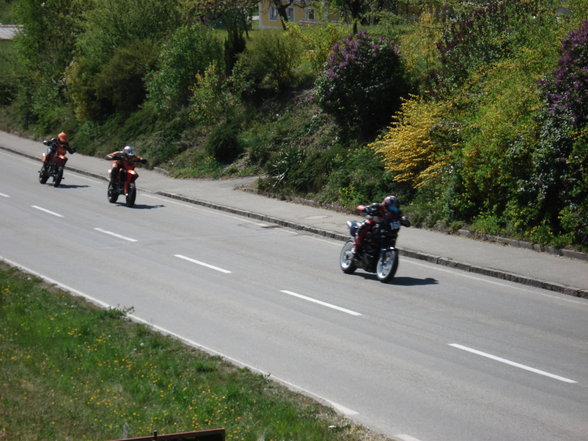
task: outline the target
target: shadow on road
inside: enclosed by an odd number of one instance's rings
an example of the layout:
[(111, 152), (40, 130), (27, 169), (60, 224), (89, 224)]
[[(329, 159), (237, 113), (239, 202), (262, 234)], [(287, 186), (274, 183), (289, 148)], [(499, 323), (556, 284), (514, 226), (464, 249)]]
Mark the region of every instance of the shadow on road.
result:
[[(136, 204), (130, 208), (135, 209), (146, 210), (150, 209), (163, 208), (166, 206), (162, 204), (154, 205), (140, 204)], [(119, 202), (121, 203), (117, 203), (117, 206), (123, 207), (127, 207), (126, 206), (124, 202)]]
[(415, 286), (430, 285), (434, 285), (438, 284), (438, 280), (433, 278), (428, 277), (423, 279), (410, 277), (395, 277), (391, 282), (391, 284), (403, 286)]
[[(73, 185), (65, 184), (60, 184), (57, 188), (73, 189), (82, 188), (89, 188), (89, 185), (79, 185), (71, 184)], [(48, 185), (53, 185), (50, 183), (48, 183)]]
[[(436, 285), (439, 283), (437, 279), (427, 277), (422, 279), (405, 276), (397, 277), (392, 278), (392, 280), (388, 283), (392, 285), (403, 286), (415, 286)], [(357, 272), (352, 275), (363, 277), (362, 278), (376, 281), (378, 280), (376, 275), (372, 273)]]

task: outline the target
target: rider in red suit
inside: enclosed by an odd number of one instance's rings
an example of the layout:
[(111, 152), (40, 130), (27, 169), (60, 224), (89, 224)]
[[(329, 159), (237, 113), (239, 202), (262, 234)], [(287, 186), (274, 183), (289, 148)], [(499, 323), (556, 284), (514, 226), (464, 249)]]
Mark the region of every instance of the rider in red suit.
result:
[(359, 206), (360, 211), (368, 215), (366, 220), (360, 226), (355, 237), (355, 242), (353, 250), (355, 255), (362, 250), (363, 241), (368, 233), (374, 226), (381, 225), (388, 230), (399, 230), (401, 225), (406, 227), (410, 226), (409, 220), (402, 213), (398, 199), (393, 195), (387, 195), (381, 203), (375, 203), (368, 206)]

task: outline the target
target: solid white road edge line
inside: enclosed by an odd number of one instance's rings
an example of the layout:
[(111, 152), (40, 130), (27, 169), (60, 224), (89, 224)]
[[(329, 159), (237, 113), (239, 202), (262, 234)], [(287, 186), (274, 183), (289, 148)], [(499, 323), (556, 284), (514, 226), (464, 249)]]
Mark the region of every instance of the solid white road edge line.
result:
[[(160, 326), (154, 324), (140, 317), (133, 314), (126, 314), (127, 317), (135, 322), (143, 324), (159, 332), (178, 339), (191, 346), (199, 349), (209, 354), (218, 356), (240, 367), (245, 368), (281, 383), (293, 390), (307, 395), (329, 405), (346, 416), (351, 416), (358, 415), (359, 413), (326, 398), (314, 393), (253, 366), (226, 355), (221, 352), (205, 346)], [(40, 278), (69, 292), (84, 298), (105, 309), (114, 309), (110, 305), (87, 294), (55, 280), (29, 268), (4, 257), (0, 255), (0, 260), (20, 270)]]
[(453, 343), (454, 344), (449, 344), (449, 346), (478, 355), (515, 367), (531, 372), (548, 377), (564, 382), (569, 383), (577, 383), (576, 381), (537, 369), (515, 362), (490, 354), (465, 346), (459, 344)]
[(358, 415), (359, 413), (328, 399), (305, 389), (272, 374), (224, 354), (223, 353), (200, 344), (167, 329), (149, 322), (146, 320), (131, 314), (126, 316), (135, 321), (146, 325), (162, 333), (178, 339), (191, 346), (213, 355), (219, 356), (228, 361), (240, 367), (245, 368), (269, 378), (282, 384), (293, 390), (314, 398), (332, 407), (336, 410), (347, 416), (351, 416)]
[(41, 211), (52, 215), (58, 217), (63, 218), (64, 216), (60, 214), (49, 210), (36, 205), (32, 205), (31, 207)]
[(292, 296), (314, 303), (333, 309), (355, 316), (361, 316), (362, 314), (358, 312), (341, 307), (328, 303), (309, 297), (286, 290), (281, 290), (282, 293)]
[(104, 230), (100, 228), (97, 227), (93, 229), (95, 230), (108, 235), (124, 240), (131, 242), (137, 242), (137, 240), (132, 238), (121, 235), (110, 231)]
[(229, 274), (231, 273), (231, 271), (205, 263), (179, 254), (175, 254), (174, 256), (180, 259), (182, 259), (188, 261), (192, 263), (206, 267), (222, 273)]

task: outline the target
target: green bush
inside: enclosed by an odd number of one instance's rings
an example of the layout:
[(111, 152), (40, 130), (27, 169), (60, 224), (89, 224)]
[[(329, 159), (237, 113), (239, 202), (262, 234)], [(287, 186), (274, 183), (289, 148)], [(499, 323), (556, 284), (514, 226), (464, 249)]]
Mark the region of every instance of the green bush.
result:
[(463, 82), (470, 73), (487, 64), (515, 53), (520, 31), (534, 25), (533, 21), (544, 16), (541, 9), (541, 3), (548, 3), (542, 0), (536, 2), (491, 0), (486, 2), (463, 2), (457, 5), (455, 13), (451, 15), (443, 31), (437, 46), (440, 53), (442, 66), (439, 72), (441, 83), (450, 88)]
[(288, 31), (292, 36), (300, 41), (304, 48), (304, 52), (302, 58), (308, 60), (314, 73), (317, 74), (322, 71), (326, 62), (327, 62), (333, 46), (336, 42), (342, 40), (349, 31), (347, 27), (328, 23), (329, 24), (319, 26), (301, 27), (294, 24), (288, 24)]
[(205, 148), (206, 153), (221, 163), (228, 164), (234, 161), (243, 151), (237, 136), (240, 128), (240, 124), (235, 119), (224, 122), (214, 127), (208, 138)]
[(13, 102), (17, 95), (18, 89), (18, 84), (20, 75), (18, 67), (18, 63), (13, 62), (18, 56), (14, 43), (10, 41), (0, 41), (0, 106), (5, 106)]
[[(152, 65), (152, 58), (157, 51), (161, 41), (171, 30), (177, 27), (177, 0), (128, 0), (124, 1), (96, 0), (80, 21), (83, 29), (76, 41), (76, 55), (66, 71), (66, 77), (69, 97), (73, 102), (77, 117), (82, 121), (89, 119), (104, 120), (121, 107), (131, 107), (141, 100), (144, 86), (142, 78)], [(125, 64), (125, 56), (129, 56), (128, 65)]]
[(223, 49), (222, 44), (212, 32), (210, 28), (197, 24), (179, 28), (171, 37), (162, 51), (159, 68), (150, 76), (147, 82), (147, 86), (149, 93), (149, 99), (163, 110), (173, 110), (174, 108), (186, 106), (189, 102), (190, 90), (195, 84), (196, 73), (202, 75), (210, 64), (216, 62), (219, 66), (223, 66)]
[(110, 112), (119, 112), (128, 113), (137, 109), (144, 100), (146, 95), (146, 89), (144, 81), (145, 75), (155, 67), (159, 49), (155, 42), (151, 40), (135, 40), (115, 50), (112, 57), (100, 70), (96, 77), (96, 99), (109, 103)]
[(240, 111), (240, 99), (231, 89), (223, 74), (214, 60), (206, 69), (202, 75), (198, 74), (195, 75), (196, 84), (191, 88), (191, 92), (189, 110), (190, 117), (194, 122), (204, 125), (211, 125), (234, 117)]
[(403, 185), (392, 182), (391, 175), (385, 171), (383, 161), (370, 147), (346, 149), (334, 148), (329, 152), (330, 172), (320, 198), (323, 202), (334, 203), (349, 210), (354, 209), (357, 205), (379, 201), (387, 194), (392, 193), (397, 194), (404, 199)]
[(245, 95), (254, 95), (261, 91), (272, 93), (296, 86), (298, 80), (296, 67), (299, 62), (302, 48), (299, 40), (294, 35), (287, 32), (270, 30), (264, 30), (257, 32), (248, 47), (239, 57), (234, 69), (234, 79), (237, 83), (234, 87), (245, 92)]

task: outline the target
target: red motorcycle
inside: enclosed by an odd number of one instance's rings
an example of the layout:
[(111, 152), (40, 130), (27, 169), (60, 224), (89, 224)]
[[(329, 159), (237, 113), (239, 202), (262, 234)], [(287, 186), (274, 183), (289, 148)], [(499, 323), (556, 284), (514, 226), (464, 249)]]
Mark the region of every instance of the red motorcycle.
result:
[[(110, 179), (107, 192), (108, 199), (110, 203), (115, 203), (120, 195), (124, 195), (126, 198), (126, 205), (129, 207), (133, 207), (136, 199), (136, 186), (135, 182), (139, 176), (135, 168), (136, 162), (146, 163), (146, 160), (138, 157), (116, 156), (108, 155), (106, 159), (118, 161), (118, 172), (115, 179)], [(109, 173), (112, 173), (113, 169), (109, 169)]]
[[(39, 182), (44, 185), (51, 176), (53, 179), (53, 186), (58, 187), (63, 179), (64, 169), (68, 159), (66, 155), (68, 149), (62, 145), (57, 145), (52, 154), (47, 153), (43, 153), (41, 160), (44, 163), (39, 171)], [(50, 141), (43, 141), (44, 145), (50, 146)], [(75, 150), (71, 149), (69, 151), (73, 154)]]

